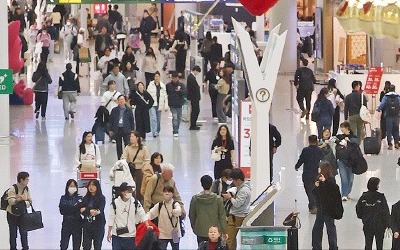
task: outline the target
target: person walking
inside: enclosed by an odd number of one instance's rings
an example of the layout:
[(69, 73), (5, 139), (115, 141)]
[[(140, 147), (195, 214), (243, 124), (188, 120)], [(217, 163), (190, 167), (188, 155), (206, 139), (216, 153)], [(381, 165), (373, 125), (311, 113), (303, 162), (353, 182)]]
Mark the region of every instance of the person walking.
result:
[(51, 38), (49, 48), (49, 62), (53, 62), (54, 54), (55, 41), (58, 40), (58, 32), (57, 28), (53, 25), (51, 20), (47, 20), (46, 23), (46, 25), (47, 31)]
[(295, 166), (295, 170), (298, 171), (300, 167), (304, 164), (302, 176), (303, 185), (309, 201), (308, 205), (309, 211), (312, 215), (317, 213), (316, 200), (315, 196), (313, 193), (314, 185), (318, 175), (318, 165), (321, 160), (324, 156), (322, 150), (318, 146), (318, 139), (316, 135), (310, 135), (308, 138), (309, 146), (304, 148), (303, 149), (301, 154)]
[(344, 116), (345, 120), (349, 122), (350, 126), (352, 132), (356, 135), (359, 142), (363, 139), (363, 132), (364, 122), (360, 116), (360, 111), (361, 105), (367, 106), (367, 100), (365, 96), (360, 93), (361, 87), (361, 81), (352, 81), (352, 93), (346, 95), (345, 99)]
[(59, 91), (62, 91), (63, 107), (65, 120), (67, 121), (69, 120), (69, 116), (71, 116), (71, 119), (74, 119), (74, 115), (76, 111), (76, 98), (80, 93), (80, 87), (78, 75), (72, 72), (72, 67), (71, 63), (67, 63), (66, 66), (66, 70), (59, 78)]
[(83, 239), (82, 246), (84, 250), (90, 250), (93, 243), (94, 249), (101, 249), (105, 231), (105, 225), (106, 223), (104, 211), (106, 203), (106, 200), (102, 192), (100, 184), (98, 180), (90, 180), (87, 187), (87, 192), (80, 204), (80, 213), (82, 214), (84, 222), (83, 225)]
[(145, 195), (145, 191), (150, 178), (155, 174), (161, 174), (161, 163), (163, 163), (163, 158), (162, 154), (156, 152), (152, 154), (150, 159), (150, 163), (144, 164), (143, 169), (142, 167), (143, 177), (140, 192), (143, 196)]
[(230, 91), (231, 83), (231, 78), (227, 70), (225, 69), (220, 69), (218, 73), (219, 78), (218, 82), (215, 86), (215, 87), (218, 92), (216, 103), (216, 111), (218, 119), (218, 123), (223, 124), (221, 123), (226, 123), (227, 119), (227, 117), (224, 106), (224, 101)]
[(77, 36), (78, 32), (77, 30), (72, 23), (70, 19), (68, 19), (66, 23), (60, 32), (60, 37), (63, 39), (64, 53), (65, 62), (63, 63), (68, 63), (69, 61), (73, 59), (73, 55), (71, 45), (75, 36)]
[(338, 88), (336, 86), (336, 81), (334, 78), (330, 78), (328, 82), (328, 86), (327, 87), (331, 94), (333, 95), (335, 104), (333, 105), (334, 107), (334, 112), (333, 119), (332, 124), (333, 122), (332, 135), (335, 136), (336, 136), (337, 133), (339, 128), (340, 120), (340, 113), (341, 109), (340, 105), (340, 100), (342, 101), (342, 105), (343, 103), (345, 98)]
[(200, 180), (203, 191), (193, 196), (190, 203), (189, 214), (190, 223), (194, 233), (197, 237), (197, 243), (199, 244), (204, 241), (208, 241), (208, 231), (211, 226), (216, 226), (221, 229), (222, 234), (224, 234), (224, 238), (226, 238), (227, 228), (226, 219), (226, 215), (223, 203), (222, 197), (212, 192), (211, 191), (213, 180), (209, 175), (203, 175)]
[(380, 104), (377, 109), (379, 112), (383, 111), (383, 115), (385, 118), (386, 128), (386, 132), (388, 147), (389, 151), (393, 149), (392, 136), (394, 140), (394, 145), (395, 149), (399, 149), (399, 125), (400, 103), (400, 97), (395, 91), (395, 85), (390, 85), (388, 93), (384, 95)]
[[(313, 72), (310, 68), (306, 67), (308, 66), (308, 61), (304, 59), (303, 63), (303, 67), (298, 68), (295, 73), (294, 82), (294, 86), (295, 86), (297, 90), (297, 94), (296, 99), (300, 108), (302, 112), (301, 117), (302, 119), (305, 115), (308, 120), (311, 107), (311, 97), (312, 93), (314, 90), (314, 84), (316, 84), (316, 80), (315, 76)], [(304, 107), (304, 98), (306, 102), (306, 107)]]
[(137, 90), (131, 94), (130, 98), (131, 102), (131, 105), (135, 106), (134, 111), (135, 112), (136, 130), (141, 136), (143, 140), (146, 140), (146, 134), (151, 131), (150, 122), (149, 110), (153, 105), (154, 101), (152, 97), (145, 89), (143, 82), (139, 82), (137, 85)]
[(319, 147), (322, 151), (324, 155), (323, 159), (320, 161), (326, 161), (330, 163), (332, 167), (331, 171), (334, 176), (338, 175), (337, 168), (337, 160), (332, 148), (333, 148), (334, 141), (332, 140), (335, 139), (331, 137), (331, 133), (329, 128), (325, 128), (322, 132), (322, 137), (319, 141)]
[(348, 196), (352, 189), (354, 177), (354, 173), (352, 172), (352, 168), (349, 164), (350, 151), (348, 147), (348, 143), (355, 143), (358, 145), (359, 141), (350, 128), (350, 123), (346, 121), (342, 123), (341, 122), (340, 127), (342, 134), (339, 134), (335, 137), (337, 138), (335, 142), (336, 144), (336, 155), (337, 161), (341, 182), (341, 192), (343, 201), (347, 201), (349, 198)]
[(197, 126), (197, 121), (200, 111), (200, 105), (199, 103), (201, 98), (201, 94), (200, 87), (197, 82), (196, 77), (201, 72), (201, 68), (199, 66), (195, 65), (192, 70), (187, 79), (187, 98), (191, 103), (190, 125), (189, 131), (190, 130), (200, 130), (200, 126)]
[(78, 206), (82, 201), (82, 197), (78, 193), (78, 186), (77, 182), (73, 179), (69, 179), (66, 184), (65, 190), (65, 194), (60, 198), (59, 207), (60, 214), (63, 215), (63, 220), (62, 224), (61, 233), (60, 249), (64, 250), (68, 249), (70, 237), (72, 236), (72, 244), (73, 250), (79, 250), (81, 246), (82, 234), (82, 227), (83, 223)]
[(184, 32), (183, 31), (181, 32), (176, 32), (175, 35), (175, 40), (173, 43), (172, 47), (170, 48), (170, 52), (175, 53), (176, 60), (175, 61), (175, 68), (178, 73), (179, 77), (183, 77), (184, 76), (184, 72), (186, 68), (186, 61), (188, 45), (186, 41), (184, 36)]
[(224, 199), (228, 200), (232, 203), (227, 220), (227, 233), (228, 235), (227, 244), (230, 250), (237, 250), (237, 243), (236, 239), (239, 229), (242, 225), (243, 221), (250, 211), (251, 191), (250, 181), (245, 181), (245, 177), (243, 171), (238, 168), (233, 170), (232, 171), (232, 175), (233, 183), (238, 188), (234, 196), (230, 193), (223, 194)]
[(146, 49), (146, 53), (144, 59), (143, 57), (143, 61), (141, 71), (144, 72), (145, 76), (146, 86), (146, 90), (148, 87), (150, 82), (154, 80), (155, 71), (156, 73), (157, 71), (157, 60), (154, 51), (152, 47), (150, 47)]
[(208, 90), (210, 97), (211, 101), (212, 115), (214, 122), (218, 120), (217, 111), (216, 109), (217, 105), (218, 91), (215, 86), (216, 86), (220, 78), (218, 74), (219, 68), (219, 63), (215, 62), (211, 62), (211, 67), (209, 71), (205, 74), (205, 76), (203, 84), (206, 85), (208, 81)]
[(40, 62), (36, 70), (32, 75), (32, 80), (34, 83), (33, 90), (35, 94), (35, 108), (34, 112), (35, 114), (35, 118), (38, 119), (40, 112), (41, 114), (42, 120), (45, 120), (47, 107), (48, 97), (48, 85), (52, 83), (52, 80), (48, 72), (45, 62)]
[(48, 31), (47, 27), (44, 27), (38, 35), (37, 34), (36, 41), (38, 43), (42, 43), (40, 58), (40, 61), (46, 63), (47, 63), (48, 58), (50, 51), (49, 49), (51, 41), (51, 37)]
[(400, 248), (400, 205), (400, 201), (399, 201), (393, 205), (391, 211), (390, 229), (391, 228), (393, 233), (392, 248), (394, 250), (399, 250)]
[(164, 83), (160, 81), (161, 77), (160, 72), (157, 71), (154, 76), (154, 80), (150, 82), (147, 90), (150, 95), (154, 101), (153, 105), (150, 109), (150, 117), (151, 131), (154, 137), (159, 136), (160, 132), (161, 116), (161, 112), (163, 111), (167, 112), (169, 108), (168, 107), (168, 99), (166, 87)]
[(142, 39), (146, 49), (146, 52), (149, 48), (151, 43), (151, 33), (156, 27), (156, 23), (152, 17), (149, 14), (148, 10), (145, 9), (143, 13), (143, 17), (140, 23), (140, 31), (142, 35)]
[(166, 85), (166, 90), (168, 97), (168, 104), (170, 108), (172, 115), (173, 136), (178, 138), (179, 134), (179, 128), (182, 118), (182, 106), (184, 105), (187, 92), (186, 89), (185, 85), (179, 81), (179, 76), (177, 72), (173, 72), (172, 75), (171, 82)]
[(277, 128), (273, 124), (269, 123), (269, 140), (270, 156), (269, 154), (270, 160), (270, 181), (272, 184), (273, 178), (273, 159), (274, 155), (277, 151), (278, 147), (281, 145), (281, 141), (282, 141), (281, 135)]
[(103, 88), (104, 90), (107, 88), (108, 82), (112, 80), (113, 81), (116, 83), (116, 90), (121, 93), (122, 93), (126, 96), (129, 96), (129, 86), (126, 77), (120, 72), (120, 68), (119, 64), (113, 64), (113, 66), (112, 70), (109, 75), (105, 78), (103, 84)]
[(148, 213), (150, 219), (157, 219), (158, 223), (158, 227), (160, 231), (159, 240), (159, 245), (161, 250), (166, 250), (169, 242), (173, 250), (179, 250), (179, 246), (180, 238), (182, 238), (182, 234), (180, 224), (180, 217), (182, 213), (181, 205), (173, 199), (174, 188), (170, 186), (165, 186), (163, 189), (163, 200), (159, 202), (152, 207)]
[(337, 232), (334, 220), (343, 217), (343, 207), (340, 193), (338, 185), (336, 185), (335, 179), (331, 171), (332, 167), (329, 162), (320, 162), (318, 170), (318, 178), (315, 182), (313, 193), (316, 199), (317, 212), (312, 232), (312, 250), (322, 250), (322, 240), (324, 223), (326, 226), (329, 244), (329, 249), (338, 249), (337, 242)]
[(119, 59), (117, 58), (115, 53), (111, 53), (111, 49), (109, 48), (107, 48), (103, 51), (103, 55), (100, 57), (98, 57), (97, 65), (96, 65), (98, 70), (99, 69), (103, 77), (103, 80), (109, 75), (112, 70), (114, 66), (114, 64), (118, 64), (119, 63)]
[(363, 224), (363, 229), (365, 237), (365, 250), (372, 250), (372, 246), (374, 237), (376, 242), (376, 249), (383, 249), (383, 242), (385, 231), (390, 225), (390, 214), (388, 205), (384, 194), (379, 192), (378, 191), (380, 183), (380, 179), (376, 177), (371, 177), (368, 181), (367, 187), (368, 191), (363, 193), (357, 203), (356, 208), (357, 217), (362, 220)]
[(213, 43), (210, 47), (210, 61), (218, 62), (219, 63), (223, 58), (222, 49), (222, 45), (218, 43), (218, 39), (217, 36), (214, 36), (213, 39)]
[(107, 26), (103, 26), (102, 25), (100, 34), (97, 35), (95, 41), (95, 52), (96, 52), (99, 59), (103, 57), (105, 53), (104, 53), (107, 48), (109, 49), (113, 47), (113, 44), (112, 39), (109, 33), (107, 33)]
[(126, 100), (124, 95), (120, 95), (117, 99), (118, 103), (118, 106), (112, 109), (110, 116), (110, 129), (109, 133), (112, 138), (116, 141), (117, 155), (117, 159), (120, 159), (123, 152), (122, 144), (122, 140), (124, 141), (124, 145), (127, 146), (130, 140), (130, 132), (135, 129), (134, 119), (132, 111), (126, 104)]
[(99, 168), (101, 165), (101, 156), (99, 148), (99, 146), (93, 142), (93, 136), (92, 131), (85, 131), (82, 136), (82, 140), (77, 150), (76, 157), (76, 162), (79, 167), (83, 165), (87, 165)]
[(212, 31), (208, 31), (206, 34), (205, 38), (202, 43), (200, 51), (201, 51), (201, 55), (202, 55), (204, 59), (204, 63), (203, 70), (205, 72), (207, 72), (207, 67), (209, 62), (211, 63), (212, 61), (210, 60), (211, 54), (211, 47), (213, 43), (211, 32)]
[[(389, 87), (391, 86), (391, 82), (389, 81), (385, 81), (384, 88), (380, 93), (379, 103), (380, 102), (382, 102), (383, 98), (389, 91)], [(386, 135), (386, 120), (384, 115), (381, 115), (380, 123), (380, 127), (382, 135), (382, 136)]]
[(330, 100), (326, 99), (329, 95), (329, 90), (326, 88), (321, 88), (320, 92), (314, 105), (314, 108), (319, 108), (319, 114), (316, 121), (318, 132), (318, 138), (322, 138), (322, 132), (324, 128), (331, 128), (333, 116), (335, 111), (333, 105)]
[(17, 231), (19, 231), (21, 244), (23, 250), (29, 250), (28, 241), (28, 231), (21, 231), (22, 218), (21, 215), (26, 212), (26, 209), (30, 207), (32, 201), (30, 192), (28, 187), (29, 179), (29, 172), (19, 172), (17, 176), (17, 183), (12, 186), (8, 189), (7, 194), (8, 205), (6, 209), (7, 213), (7, 219), (9, 230), (9, 242), (11, 250), (17, 250)]
[(107, 82), (108, 90), (105, 92), (104, 93), (102, 97), (102, 102), (106, 103), (105, 104), (105, 108), (109, 111), (109, 114), (111, 114), (112, 109), (118, 106), (118, 98), (121, 94), (120, 92), (116, 90), (116, 82), (113, 80), (111, 80)]
[(142, 170), (144, 165), (150, 163), (150, 155), (147, 147), (142, 144), (141, 134), (136, 131), (130, 131), (130, 142), (124, 149), (121, 159), (126, 159), (128, 163), (131, 174), (136, 184), (136, 199), (142, 202), (144, 200), (143, 196), (140, 192), (143, 178), (143, 174)]
[(36, 41), (36, 40), (38, 33), (37, 23), (35, 22), (33, 23), (32, 23), (28, 31), (28, 41), (29, 51), (31, 59), (31, 62), (37, 62), (37, 58), (35, 53)]
[(108, 224), (109, 222), (108, 233), (107, 238), (108, 242), (112, 242), (112, 250), (134, 250), (136, 246), (135, 240), (136, 234), (136, 225), (143, 221), (148, 227), (148, 217), (139, 201), (134, 198), (133, 193), (136, 187), (129, 186), (127, 182), (123, 182), (119, 187), (120, 193), (116, 199), (112, 201), (110, 208), (109, 217)]
[(211, 148), (212, 154), (218, 155), (218, 159), (215, 159), (214, 170), (214, 179), (218, 179), (222, 177), (221, 174), (226, 169), (231, 169), (236, 168), (235, 153), (234, 143), (228, 128), (226, 125), (221, 125), (219, 128)]

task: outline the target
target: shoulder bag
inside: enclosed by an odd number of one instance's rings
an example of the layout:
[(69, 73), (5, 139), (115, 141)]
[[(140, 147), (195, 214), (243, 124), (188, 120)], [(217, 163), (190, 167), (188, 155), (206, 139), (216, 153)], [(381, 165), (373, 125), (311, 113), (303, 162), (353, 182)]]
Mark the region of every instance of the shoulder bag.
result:
[(21, 231), (31, 231), (43, 228), (44, 226), (42, 220), (42, 216), (40, 211), (35, 211), (32, 205), (32, 203), (30, 203), (32, 210), (32, 212), (30, 213), (26, 213), (21, 216), (21, 219), (19, 227)]
[(371, 114), (366, 106), (362, 105), (364, 104), (363, 102), (364, 96), (365, 95), (361, 94), (361, 106), (359, 114), (360, 114), (360, 118), (365, 122), (370, 123), (371, 119)]

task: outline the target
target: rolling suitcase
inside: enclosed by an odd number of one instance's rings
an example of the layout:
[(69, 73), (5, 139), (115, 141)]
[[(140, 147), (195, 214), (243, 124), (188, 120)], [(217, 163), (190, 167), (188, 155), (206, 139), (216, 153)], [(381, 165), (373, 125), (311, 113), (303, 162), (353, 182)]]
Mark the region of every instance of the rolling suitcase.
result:
[(381, 130), (378, 128), (372, 129), (371, 124), (370, 125), (371, 137), (365, 137), (363, 145), (364, 147), (364, 153), (367, 154), (374, 154), (378, 155), (380, 153), (382, 136), (381, 134)]
[(97, 125), (95, 129), (95, 142), (97, 145), (99, 141), (102, 141), (103, 145), (105, 142), (105, 128), (102, 126)]
[(79, 76), (82, 77), (89, 77), (90, 75), (89, 63), (79, 63)]

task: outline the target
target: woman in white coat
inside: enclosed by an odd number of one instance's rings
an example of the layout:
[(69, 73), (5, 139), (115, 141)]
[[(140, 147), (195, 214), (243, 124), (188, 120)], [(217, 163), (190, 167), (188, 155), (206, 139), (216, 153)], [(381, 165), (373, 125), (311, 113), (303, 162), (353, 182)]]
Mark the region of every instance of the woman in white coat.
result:
[(150, 112), (151, 132), (152, 130), (153, 137), (157, 137), (158, 136), (160, 132), (161, 113), (164, 109), (164, 111), (168, 111), (168, 98), (166, 90), (166, 85), (162, 82), (160, 81), (161, 77), (160, 76), (160, 72), (157, 71), (154, 76), (154, 80), (150, 82), (147, 90), (148, 92), (152, 97), (154, 101), (154, 103), (152, 107), (149, 112)]

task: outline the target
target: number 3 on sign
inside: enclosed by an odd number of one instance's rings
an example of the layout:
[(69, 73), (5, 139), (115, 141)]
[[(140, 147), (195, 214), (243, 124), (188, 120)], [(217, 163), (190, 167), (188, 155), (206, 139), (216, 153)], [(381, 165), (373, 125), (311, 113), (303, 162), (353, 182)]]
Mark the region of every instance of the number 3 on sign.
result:
[(245, 128), (244, 131), (244, 138), (247, 138), (245, 139), (250, 138), (250, 129), (249, 128)]

